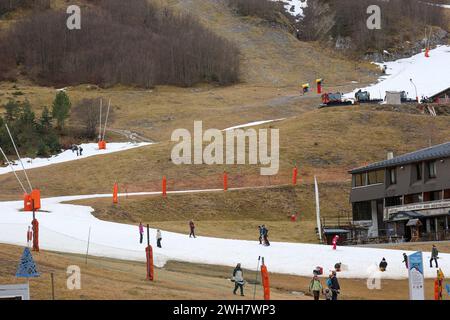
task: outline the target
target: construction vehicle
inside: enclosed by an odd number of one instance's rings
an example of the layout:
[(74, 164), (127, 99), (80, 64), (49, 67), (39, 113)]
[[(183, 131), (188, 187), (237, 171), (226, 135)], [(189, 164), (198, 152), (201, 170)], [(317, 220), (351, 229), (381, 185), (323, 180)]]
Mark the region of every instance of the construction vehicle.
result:
[(419, 100), (415, 99), (408, 98), (407, 93), (405, 91), (401, 91), (401, 103), (418, 103), (418, 101)]
[(322, 102), (319, 107), (320, 108), (326, 107), (337, 106), (352, 105), (354, 101), (346, 99), (345, 99), (341, 93), (337, 92), (338, 93), (326, 93), (322, 94)]
[(355, 101), (358, 103), (378, 103), (383, 101), (383, 99), (370, 99), (370, 94), (368, 91), (364, 91), (360, 90), (355, 93)]

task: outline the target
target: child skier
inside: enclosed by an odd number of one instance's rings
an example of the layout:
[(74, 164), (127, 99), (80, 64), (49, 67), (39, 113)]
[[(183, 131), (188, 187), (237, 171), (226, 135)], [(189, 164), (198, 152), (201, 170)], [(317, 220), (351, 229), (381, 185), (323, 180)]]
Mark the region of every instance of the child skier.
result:
[(158, 248), (162, 248), (161, 243), (162, 237), (161, 232), (158, 228), (156, 235), (157, 241), (157, 246)]
[(384, 272), (384, 270), (385, 272), (388, 264), (386, 261), (384, 257), (383, 256), (381, 263), (380, 261), (379, 267), (380, 271)]
[(333, 250), (336, 250), (337, 248), (337, 243), (339, 239), (339, 235), (335, 235), (332, 240)]
[(233, 291), (233, 294), (237, 294), (236, 293), (239, 287), (241, 295), (241, 296), (245, 296), (244, 295), (243, 287), (245, 283), (243, 276), (243, 272), (241, 268), (241, 264), (239, 262), (236, 267), (233, 271), (233, 275), (232, 280), (235, 284), (235, 287)]
[(144, 228), (144, 227), (142, 223), (143, 222), (140, 222), (139, 227), (140, 240), (140, 244), (144, 243), (143, 242)]

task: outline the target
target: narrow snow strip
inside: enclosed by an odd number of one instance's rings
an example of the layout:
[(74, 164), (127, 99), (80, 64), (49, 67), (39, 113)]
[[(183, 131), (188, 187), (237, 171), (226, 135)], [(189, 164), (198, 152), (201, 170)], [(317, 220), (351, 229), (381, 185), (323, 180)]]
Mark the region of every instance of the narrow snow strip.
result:
[[(381, 77), (378, 83), (361, 89), (363, 91), (368, 91), (373, 99), (377, 98), (384, 99), (387, 91), (403, 91), (407, 92), (409, 98), (416, 98), (416, 86), (419, 99), (423, 96), (430, 97), (450, 87), (450, 46), (440, 46), (430, 51), (430, 57), (426, 58), (423, 52), (409, 58), (378, 64), (379, 66), (386, 65), (386, 75)], [(345, 95), (346, 98), (354, 98), (354, 95), (358, 89)]]
[[(69, 150), (64, 151), (60, 153), (49, 158), (37, 158), (33, 159), (29, 158), (23, 158), (22, 160), (24, 164), (25, 169), (32, 169), (51, 165), (59, 163), (78, 160), (98, 155), (103, 155), (132, 149), (149, 145), (152, 143), (138, 143), (134, 144), (129, 142), (127, 143), (108, 143), (106, 150), (99, 150), (97, 144), (93, 143), (81, 144), (83, 151), (82, 156), (77, 156), (76, 152)], [(5, 174), (12, 172), (11, 168), (7, 166), (8, 167), (0, 167), (0, 175)], [(17, 172), (23, 170), (18, 161), (14, 161), (14, 168)]]
[[(394, 279), (407, 278), (407, 271), (402, 261), (402, 251), (385, 249), (341, 247), (334, 251), (331, 246), (295, 243), (273, 242), (270, 247), (261, 246), (257, 240), (259, 232), (255, 228), (255, 241), (234, 240), (206, 237), (188, 238), (188, 222), (186, 221), (186, 234), (162, 231), (163, 248), (156, 248), (155, 229), (150, 230), (152, 244), (154, 248), (155, 264), (161, 268), (169, 260), (227, 266), (232, 267), (239, 263), (245, 268), (254, 269), (258, 256), (263, 256), (270, 272), (307, 276), (311, 276), (313, 269), (317, 266), (323, 267), (326, 274), (334, 268), (334, 263), (341, 262), (347, 267), (339, 276), (345, 278), (360, 278), (377, 277)], [(89, 251), (90, 255), (137, 261), (145, 261), (145, 244), (139, 244), (138, 226), (102, 221), (92, 216), (93, 208), (86, 206), (67, 204), (61, 202), (91, 198), (108, 197), (113, 198), (111, 194), (61, 197), (42, 199), (42, 209), (49, 212), (36, 212), (40, 225), (40, 245), (43, 250), (85, 254), (86, 252), (89, 229), (91, 229)], [(5, 243), (26, 246), (26, 230), (32, 219), (32, 213), (19, 211), (24, 204), (20, 201), (0, 202), (0, 243)], [(450, 273), (450, 254), (440, 254), (439, 263), (444, 273)], [(384, 256), (389, 264), (386, 272), (382, 273), (376, 271), (378, 263)], [(425, 260), (425, 275), (429, 278), (434, 277), (436, 270), (428, 267)], [(182, 192), (200, 192), (219, 191), (219, 189), (211, 190), (187, 190)], [(136, 193), (128, 195), (160, 194), (157, 191), (152, 193)], [(424, 260), (429, 259), (430, 253), (424, 253)], [(201, 233), (201, 222), (197, 226), (197, 231)]]
[(241, 128), (248, 127), (256, 126), (268, 123), (280, 121), (287, 119), (285, 118), (281, 118), (279, 119), (269, 120), (257, 121), (244, 124), (231, 127), (221, 130), (224, 131), (228, 131)]

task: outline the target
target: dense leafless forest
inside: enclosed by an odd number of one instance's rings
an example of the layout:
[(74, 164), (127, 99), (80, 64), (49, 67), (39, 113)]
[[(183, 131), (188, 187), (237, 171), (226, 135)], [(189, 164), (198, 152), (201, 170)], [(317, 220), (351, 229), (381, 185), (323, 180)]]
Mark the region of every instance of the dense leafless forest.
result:
[[(441, 27), (445, 30), (448, 26), (448, 22), (444, 14), (444, 10), (438, 7), (430, 5), (420, 0), (396, 0), (384, 1), (362, 0), (341, 0), (337, 1), (329, 0), (308, 0), (308, 6), (305, 10), (305, 17), (301, 22), (299, 27), (301, 40), (326, 40), (330, 38), (347, 37), (351, 38), (354, 49), (360, 51), (385, 49), (398, 42), (403, 42), (413, 40), (419, 36), (424, 36), (424, 25), (431, 25)], [(382, 30), (369, 30), (366, 25), (368, 16), (367, 7), (374, 4), (378, 5), (381, 9)], [(427, 2), (439, 2), (439, 0), (432, 0)]]
[(1, 0), (0, 3), (0, 16), (6, 13), (14, 10), (20, 8), (46, 9), (50, 8), (50, 0)]
[(150, 87), (160, 84), (188, 86), (201, 82), (216, 82), (222, 84), (229, 84), (238, 81), (239, 67), (239, 51), (233, 44), (208, 30), (190, 16), (178, 14), (153, 6), (145, 0), (94, 0), (91, 7), (83, 9), (81, 30), (69, 30), (66, 26), (67, 13), (50, 10), (37, 13), (19, 22), (0, 41), (0, 71), (4, 78), (14, 78), (18, 69), (39, 84), (61, 86), (83, 83), (93, 83), (105, 86), (123, 84)]

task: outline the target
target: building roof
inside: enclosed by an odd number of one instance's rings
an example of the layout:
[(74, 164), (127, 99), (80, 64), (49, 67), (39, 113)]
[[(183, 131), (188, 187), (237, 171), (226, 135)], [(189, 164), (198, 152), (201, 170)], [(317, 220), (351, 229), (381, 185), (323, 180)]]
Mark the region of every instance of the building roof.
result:
[(431, 99), (435, 98), (448, 91), (450, 91), (450, 87), (446, 89), (445, 89), (440, 92), (437, 93), (430, 97)]
[(444, 158), (450, 157), (450, 141), (442, 144), (430, 147), (413, 152), (398, 156), (391, 159), (373, 163), (366, 166), (361, 167), (351, 170), (350, 173), (354, 174), (384, 168), (391, 167), (428, 160)]

